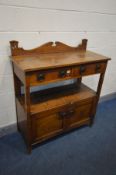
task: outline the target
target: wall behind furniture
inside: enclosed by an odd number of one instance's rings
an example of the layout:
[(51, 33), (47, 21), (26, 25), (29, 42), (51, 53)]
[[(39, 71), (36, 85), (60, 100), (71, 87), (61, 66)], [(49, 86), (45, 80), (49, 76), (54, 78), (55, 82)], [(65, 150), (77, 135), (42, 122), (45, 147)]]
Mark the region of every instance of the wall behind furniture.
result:
[[(9, 43), (10, 40), (16, 40), (20, 41), (20, 45), (27, 49), (33, 48), (50, 40), (55, 41), (59, 40), (70, 45), (75, 46), (80, 42), (82, 38), (86, 38), (89, 40), (88, 45), (88, 49), (98, 52), (112, 58), (112, 61), (109, 63), (105, 78), (105, 80), (102, 91), (102, 95), (104, 95), (116, 92), (116, 1), (114, 0), (49, 0), (0, 0), (0, 127), (6, 126), (16, 122), (15, 103), (14, 96), (13, 81), (12, 70), (11, 65), (9, 59), (10, 52)], [(97, 77), (92, 78), (85, 78), (85, 82), (95, 88)]]

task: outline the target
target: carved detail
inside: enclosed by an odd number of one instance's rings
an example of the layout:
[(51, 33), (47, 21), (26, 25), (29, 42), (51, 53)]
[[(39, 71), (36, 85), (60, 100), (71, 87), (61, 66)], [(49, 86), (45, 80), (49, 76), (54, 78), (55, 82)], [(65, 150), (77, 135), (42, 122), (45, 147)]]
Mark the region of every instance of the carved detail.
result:
[(55, 42), (49, 42), (39, 47), (33, 49), (27, 50), (26, 50), (22, 48), (18, 47), (18, 41), (10, 41), (11, 52), (12, 56), (23, 55), (34, 55), (46, 53), (52, 53), (63, 52), (72, 51), (79, 50), (77, 51), (81, 50), (86, 51), (87, 43), (87, 39), (83, 39), (81, 44), (76, 47), (72, 47), (65, 44), (57, 41)]
[(11, 52), (13, 56), (14, 50), (15, 52), (18, 48), (18, 41), (13, 41), (15, 40), (11, 41), (10, 40)]

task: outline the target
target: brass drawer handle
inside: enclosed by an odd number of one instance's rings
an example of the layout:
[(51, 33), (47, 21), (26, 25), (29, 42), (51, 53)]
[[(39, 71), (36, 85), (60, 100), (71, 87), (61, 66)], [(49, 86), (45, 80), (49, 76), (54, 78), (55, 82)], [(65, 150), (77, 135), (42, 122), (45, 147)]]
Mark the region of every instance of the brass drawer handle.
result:
[(101, 67), (101, 65), (100, 64), (96, 64), (96, 69), (95, 69), (97, 73), (100, 69)]
[(37, 80), (41, 81), (45, 80), (45, 74), (43, 73), (39, 73), (37, 76)]
[(86, 70), (86, 66), (85, 65), (81, 65), (80, 68), (80, 74), (84, 73)]
[(67, 70), (60, 70), (59, 73), (59, 77), (63, 78), (64, 77), (67, 75)]

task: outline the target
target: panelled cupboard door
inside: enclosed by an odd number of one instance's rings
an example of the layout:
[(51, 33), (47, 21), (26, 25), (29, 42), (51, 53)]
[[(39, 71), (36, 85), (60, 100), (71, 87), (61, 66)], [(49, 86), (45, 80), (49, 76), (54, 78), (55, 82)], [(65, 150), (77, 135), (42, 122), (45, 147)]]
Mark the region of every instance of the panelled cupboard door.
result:
[(43, 116), (39, 116), (39, 114), (36, 114), (36, 115), (32, 117), (32, 127), (33, 137), (33, 141), (39, 140), (43, 140), (51, 137), (56, 135), (61, 132), (62, 132), (63, 128), (63, 121), (58, 112), (57, 112)]
[(92, 108), (92, 100), (91, 102), (84, 104), (80, 106), (74, 105), (68, 108), (68, 109), (64, 118), (64, 131), (68, 131), (69, 130), (85, 124), (90, 124), (91, 119), (90, 116), (91, 118)]
[(36, 114), (32, 116), (32, 135), (33, 139), (31, 139), (35, 142), (36, 141), (41, 141), (47, 139), (56, 135), (59, 133), (63, 132), (64, 131), (72, 129), (70, 128), (75, 128), (80, 125), (80, 126), (85, 123), (90, 122), (90, 115), (91, 111), (92, 103), (88, 103), (80, 106), (72, 105), (71, 107), (67, 106), (67, 108), (60, 109), (59, 111), (55, 111), (51, 113), (41, 114)]
[(69, 121), (68, 122), (69, 128), (74, 128), (79, 125), (83, 124), (85, 122), (86, 124), (88, 120), (89, 123), (90, 119), (90, 115), (91, 111), (92, 103), (88, 103), (90, 104), (86, 104), (79, 107), (76, 107), (73, 109), (74, 108), (70, 109), (70, 116), (68, 118)]

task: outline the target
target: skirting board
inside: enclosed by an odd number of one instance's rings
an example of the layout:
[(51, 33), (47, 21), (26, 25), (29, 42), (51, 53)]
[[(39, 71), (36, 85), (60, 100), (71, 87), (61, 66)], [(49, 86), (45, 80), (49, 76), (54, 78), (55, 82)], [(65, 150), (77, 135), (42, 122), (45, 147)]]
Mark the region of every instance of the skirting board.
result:
[(2, 137), (8, 134), (9, 134), (13, 133), (17, 131), (17, 124), (15, 123), (13, 124), (11, 124), (7, 126), (0, 128), (0, 137)]
[[(0, 137), (2, 137), (8, 134), (9, 134), (13, 133), (17, 131), (17, 124), (15, 123), (1, 128), (0, 129)], [(100, 97), (99, 103), (111, 100), (116, 98), (116, 93), (111, 93), (113, 94), (110, 94)]]
[(116, 98), (116, 92), (114, 93), (110, 93), (112, 94), (105, 95), (101, 97), (100, 96), (99, 103), (111, 100)]

